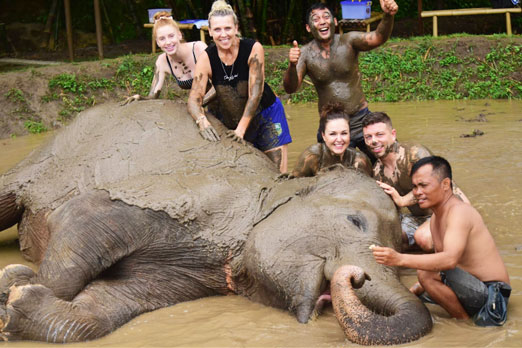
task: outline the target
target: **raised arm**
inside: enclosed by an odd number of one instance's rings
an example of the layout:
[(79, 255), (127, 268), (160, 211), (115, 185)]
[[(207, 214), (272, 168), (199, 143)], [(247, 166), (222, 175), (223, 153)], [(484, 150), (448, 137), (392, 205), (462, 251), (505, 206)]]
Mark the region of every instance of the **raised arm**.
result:
[(262, 46), (258, 41), (253, 46), (251, 53), (248, 60), (249, 69), (248, 90), (249, 95), (241, 118), (235, 130), (234, 129), (235, 138), (243, 139), (245, 133), (260, 103), (264, 88), (264, 50)]
[(189, 96), (187, 105), (188, 111), (199, 127), (201, 136), (205, 139), (211, 141), (219, 141), (219, 136), (206, 117), (203, 108), (203, 103), (207, 84), (211, 75), (211, 68), (209, 58), (206, 51), (199, 56), (195, 72), (191, 90)]
[(297, 91), (301, 85), (303, 79), (306, 73), (306, 64), (304, 63), (304, 59), (301, 55), (301, 50), (298, 45), (297, 41), (293, 40), (293, 46), (289, 52), (289, 64), (288, 68), (285, 73), (283, 80), (283, 84), (284, 88), (287, 93), (293, 93)]
[(381, 45), (389, 39), (393, 28), (394, 16), (398, 12), (398, 7), (394, 0), (380, 0), (381, 7), (384, 13), (383, 19), (380, 22), (375, 30), (368, 33), (358, 32), (350, 32), (345, 36), (354, 48), (361, 51), (368, 51)]

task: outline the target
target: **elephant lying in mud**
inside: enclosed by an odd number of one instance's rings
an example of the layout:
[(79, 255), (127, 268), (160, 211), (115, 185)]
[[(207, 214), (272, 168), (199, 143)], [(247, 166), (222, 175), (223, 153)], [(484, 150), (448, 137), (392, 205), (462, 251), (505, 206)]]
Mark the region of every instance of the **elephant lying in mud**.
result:
[[(0, 272), (0, 324), (2, 338), (9, 340), (38, 340), (52, 342), (72, 342), (96, 339), (109, 333), (141, 313), (207, 296), (235, 293), (256, 301), (293, 312), (301, 324), (308, 321), (321, 295), (331, 287), (334, 310), (349, 340), (362, 344), (399, 344), (417, 339), (430, 331), (433, 323), (426, 307), (400, 283), (396, 269), (377, 265), (368, 246), (375, 244), (397, 247), (400, 243), (400, 227), (393, 203), (371, 179), (355, 171), (336, 169), (312, 178), (302, 178), (285, 181), (276, 180), (278, 170), (259, 150), (225, 139), (213, 144), (201, 138), (184, 105), (162, 100), (137, 102), (124, 107), (111, 104), (101, 105), (84, 112), (48, 144), (32, 154), (12, 170), (0, 177), (0, 230), (18, 223), (21, 250), (25, 257), (40, 265), (37, 273), (22, 265), (10, 265)], [(222, 136), (226, 130), (213, 118), (212, 123)]]

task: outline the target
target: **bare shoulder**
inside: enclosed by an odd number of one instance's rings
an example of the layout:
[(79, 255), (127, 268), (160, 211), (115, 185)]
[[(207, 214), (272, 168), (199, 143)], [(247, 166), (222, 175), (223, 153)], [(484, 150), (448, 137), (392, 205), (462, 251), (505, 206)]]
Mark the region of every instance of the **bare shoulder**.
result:
[(456, 196), (453, 196), (451, 200), (446, 204), (450, 204), (447, 211), (447, 219), (448, 223), (469, 224), (470, 226), (478, 224), (483, 224), (483, 220), (479, 212), (471, 205), (464, 202)]
[(350, 31), (346, 33), (345, 33), (342, 35), (340, 35), (339, 40), (341, 44), (348, 45), (352, 45), (352, 44), (355, 40), (359, 40), (363, 38), (364, 33), (357, 31)]
[(197, 55), (201, 54), (208, 46), (207, 45), (207, 44), (202, 41), (195, 41), (194, 44), (194, 50)]

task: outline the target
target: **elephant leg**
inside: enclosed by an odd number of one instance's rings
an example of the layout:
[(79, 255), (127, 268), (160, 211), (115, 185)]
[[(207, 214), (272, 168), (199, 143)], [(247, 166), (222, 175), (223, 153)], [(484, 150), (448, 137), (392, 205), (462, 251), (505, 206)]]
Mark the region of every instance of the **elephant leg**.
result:
[(48, 247), (39, 269), (37, 276), (30, 282), (34, 284), (41, 284), (52, 290), (57, 297), (66, 300), (70, 300), (92, 280), (119, 260), (132, 253), (154, 238), (154, 234), (148, 233), (149, 225), (153, 218), (150, 211), (131, 206), (119, 201), (112, 201), (104, 190), (76, 196), (53, 212), (48, 218), (48, 227), (51, 235)]
[(0, 231), (8, 228), (14, 225), (20, 221), (23, 212), (23, 208), (16, 204), (16, 195), (12, 192), (0, 192)]
[[(106, 314), (101, 310), (101, 306), (94, 303), (69, 302), (57, 298), (50, 289), (38, 284), (18, 286), (11, 287), (4, 317), (0, 323), (2, 339), (10, 341), (21, 340), (34, 340), (57, 343), (84, 341), (94, 339), (106, 335), (114, 329), (114, 325)], [(126, 307), (121, 307), (120, 311), (127, 311)], [(119, 301), (115, 297), (112, 301)]]

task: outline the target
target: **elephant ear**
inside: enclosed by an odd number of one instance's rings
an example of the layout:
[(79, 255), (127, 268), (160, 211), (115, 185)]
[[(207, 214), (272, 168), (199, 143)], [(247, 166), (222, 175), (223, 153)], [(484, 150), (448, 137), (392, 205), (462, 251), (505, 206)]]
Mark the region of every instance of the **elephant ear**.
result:
[(253, 224), (254, 227), (273, 213), (278, 208), (289, 202), (296, 197), (300, 196), (301, 197), (309, 193), (314, 187), (316, 180), (315, 178), (294, 178), (286, 181), (277, 183), (272, 187), (263, 187), (260, 192)]

